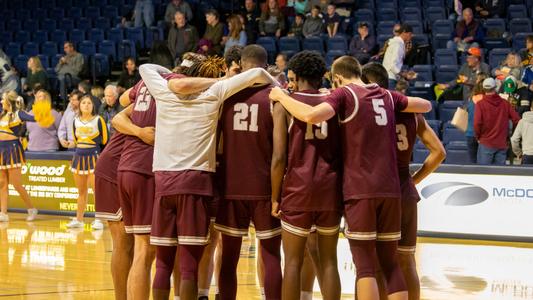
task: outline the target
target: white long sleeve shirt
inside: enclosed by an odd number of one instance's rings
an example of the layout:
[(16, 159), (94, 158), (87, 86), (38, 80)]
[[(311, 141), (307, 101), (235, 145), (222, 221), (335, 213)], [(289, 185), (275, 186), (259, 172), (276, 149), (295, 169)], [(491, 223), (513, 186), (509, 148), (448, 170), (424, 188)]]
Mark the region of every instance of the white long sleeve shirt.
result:
[(215, 83), (207, 90), (198, 95), (184, 99), (180, 98), (168, 88), (168, 81), (160, 75), (172, 72), (158, 65), (150, 64), (144, 64), (139, 67), (140, 74), (157, 105), (153, 171), (176, 171), (193, 170), (214, 172), (216, 164), (216, 133), (219, 114), (219, 110), (224, 101), (236, 93), (255, 84), (270, 84), (279, 85), (275, 79), (265, 70), (261, 68), (255, 68), (232, 77)]
[(389, 79), (397, 80), (397, 77), (401, 71), (403, 66), (403, 62), (405, 57), (405, 44), (402, 38), (398, 36), (390, 39), (388, 45), (388, 47), (385, 53), (383, 61), (383, 65), (388, 73)]

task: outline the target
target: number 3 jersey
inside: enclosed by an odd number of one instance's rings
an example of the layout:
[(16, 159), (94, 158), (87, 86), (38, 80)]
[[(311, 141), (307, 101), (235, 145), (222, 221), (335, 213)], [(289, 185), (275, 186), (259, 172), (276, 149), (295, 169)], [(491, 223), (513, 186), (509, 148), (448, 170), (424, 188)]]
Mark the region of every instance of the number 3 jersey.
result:
[(246, 88), (224, 102), (220, 121), (223, 149), (222, 169), (223, 179), (223, 194), (225, 199), (238, 200), (271, 200), (271, 163), (273, 147), (272, 134), (273, 130), (272, 107), (269, 96), (272, 87), (266, 86)]
[[(342, 209), (341, 176), (342, 158), (340, 138), (340, 129), (338, 119), (336, 117), (319, 124), (310, 124), (291, 118), (288, 130), (289, 135), (288, 142), (288, 160), (287, 169), (283, 184), (281, 207), (281, 211), (333, 211)], [(296, 100), (312, 106), (316, 106), (324, 101), (326, 95), (320, 94), (316, 91), (295, 92), (291, 96)]]
[(395, 111), (403, 111), (406, 107), (408, 102), (407, 97), (399, 94), (392, 94), (388, 91), (374, 84), (362, 86), (352, 84), (336, 89), (325, 101), (330, 104), (339, 116), (341, 121), (341, 132), (343, 148), (343, 192), (344, 200), (379, 198), (400, 198), (400, 187), (396, 157), (397, 140), (395, 118)]

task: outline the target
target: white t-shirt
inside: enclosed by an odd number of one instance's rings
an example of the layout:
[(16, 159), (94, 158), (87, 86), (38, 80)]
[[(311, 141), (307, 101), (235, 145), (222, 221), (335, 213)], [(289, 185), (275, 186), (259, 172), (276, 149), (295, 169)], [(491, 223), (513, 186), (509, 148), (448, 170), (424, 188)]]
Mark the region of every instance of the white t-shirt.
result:
[(390, 39), (388, 43), (388, 47), (385, 53), (383, 61), (383, 65), (387, 71), (390, 79), (397, 80), (397, 76), (400, 73), (403, 66), (403, 62), (405, 57), (405, 44), (402, 38), (398, 36)]

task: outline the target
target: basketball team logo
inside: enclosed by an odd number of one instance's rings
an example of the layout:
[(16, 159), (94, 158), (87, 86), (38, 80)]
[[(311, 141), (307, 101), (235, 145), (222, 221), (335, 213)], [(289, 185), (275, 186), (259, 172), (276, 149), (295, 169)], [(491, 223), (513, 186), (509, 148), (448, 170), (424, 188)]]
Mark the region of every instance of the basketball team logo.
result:
[(468, 206), (475, 205), (481, 203), (485, 201), (489, 198), (489, 194), (486, 190), (479, 186), (473, 184), (462, 182), (441, 182), (428, 185), (421, 190), (421, 193), (424, 198), (428, 199), (435, 194), (441, 191), (446, 190), (452, 191), (447, 197), (445, 201), (445, 205), (454, 206)]

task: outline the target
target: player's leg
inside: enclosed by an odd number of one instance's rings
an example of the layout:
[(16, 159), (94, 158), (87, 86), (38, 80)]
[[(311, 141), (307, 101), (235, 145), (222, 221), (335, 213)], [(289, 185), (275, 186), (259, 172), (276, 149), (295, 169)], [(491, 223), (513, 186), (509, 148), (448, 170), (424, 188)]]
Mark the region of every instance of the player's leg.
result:
[(180, 287), (180, 300), (197, 300), (198, 296), (198, 266), (202, 257), (204, 251), (205, 245), (179, 245), (180, 259), (180, 273), (181, 278)]
[(113, 243), (113, 247), (111, 261), (111, 271), (115, 293), (115, 300), (123, 300), (127, 299), (127, 280), (133, 257), (133, 236), (125, 232), (123, 221), (108, 221), (108, 224)]
[(33, 209), (34, 207), (28, 194), (26, 190), (22, 185), (21, 172), (21, 168), (10, 168), (12, 169), (8, 169), (8, 180), (10, 184), (12, 184), (15, 189), (19, 194), (28, 209)]
[(179, 296), (179, 292), (181, 283), (181, 278), (180, 267), (179, 260), (180, 262), (179, 255), (179, 247), (176, 247), (176, 252), (175, 254), (176, 258), (174, 262), (173, 275), (172, 277), (174, 289), (174, 296), (175, 300), (180, 300)]
[(261, 299), (264, 300), (265, 298), (265, 284), (264, 280), (265, 278), (264, 266), (264, 262), (262, 258), (262, 255), (260, 250), (259, 241), (256, 237), (252, 240), (255, 242), (256, 256), (256, 272), (259, 285), (260, 289)]
[[(317, 273), (315, 270), (311, 256), (309, 253), (309, 251), (307, 244), (304, 251), (304, 256), (301, 270), (300, 274), (300, 282), (301, 287), (300, 298), (302, 300), (310, 300), (312, 299), (314, 283)], [(309, 236), (308, 239), (309, 242)], [(282, 240), (283, 243), (283, 237)]]
[(135, 241), (134, 244), (134, 257), (130, 272), (128, 279), (128, 289), (131, 293), (132, 299), (148, 299), (150, 294), (150, 290), (151, 268), (154, 260), (155, 254), (154, 246), (150, 245), (150, 236), (147, 234), (134, 234)]
[(0, 169), (0, 212), (3, 216), (7, 216), (8, 200), (9, 197), (8, 190), (9, 181), (8, 172), (6, 169), (2, 169), (1, 171)]
[(420, 300), (420, 283), (418, 275), (416, 268), (416, 264), (415, 255), (411, 253), (405, 253), (399, 252), (399, 257), (398, 257), (401, 268), (407, 285), (408, 291), (409, 300)]
[[(304, 253), (306, 245), (306, 236), (300, 236), (292, 233), (284, 228), (282, 231), (282, 236), (284, 256), (285, 260), (282, 287), (282, 299), (299, 299), (301, 291), (301, 274), (304, 257)], [(261, 243), (263, 243), (262, 239)]]
[[(170, 279), (174, 269), (175, 264), (179, 265), (176, 255), (177, 250), (178, 246), (156, 246), (156, 267), (155, 274), (152, 287), (153, 291), (152, 292), (154, 300), (168, 300), (171, 288)], [(179, 290), (179, 285), (174, 285), (175, 289)], [(179, 274), (174, 274), (174, 279), (177, 275), (179, 278)]]
[(318, 245), (318, 250), (320, 262), (319, 270), (320, 278), (327, 278), (327, 280), (323, 280), (321, 286), (322, 296), (327, 300), (335, 300), (340, 299), (341, 291), (341, 287), (337, 261), (337, 246), (340, 226), (340, 219), (341, 217), (339, 212), (319, 212), (317, 215), (316, 221)]
[(409, 300), (420, 300), (420, 284), (416, 268), (415, 255), (417, 234), (417, 199), (414, 198), (404, 197), (401, 202), (402, 206), (401, 229), (402, 235), (401, 239), (398, 243), (398, 255), (399, 263), (401, 268), (408, 288)]
[(83, 222), (84, 214), (87, 204), (88, 186), (88, 175), (77, 174), (73, 174), (75, 184), (78, 191), (79, 197), (78, 195), (77, 203), (76, 220), (80, 222)]
[[(214, 223), (210, 224), (210, 231), (211, 233), (209, 243), (204, 251), (204, 254), (200, 262), (199, 271), (199, 275), (198, 284), (199, 288), (198, 292), (199, 298), (209, 296), (209, 291), (213, 275), (214, 269), (214, 257), (215, 251), (217, 247), (219, 238), (219, 233), (213, 229)], [(215, 277), (218, 277), (218, 274), (214, 273)], [(205, 297), (201, 299), (206, 299)]]

